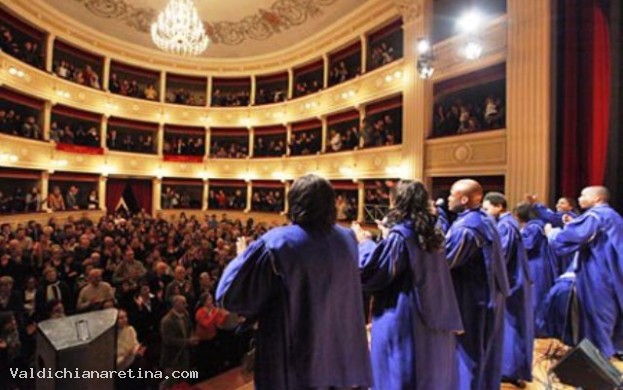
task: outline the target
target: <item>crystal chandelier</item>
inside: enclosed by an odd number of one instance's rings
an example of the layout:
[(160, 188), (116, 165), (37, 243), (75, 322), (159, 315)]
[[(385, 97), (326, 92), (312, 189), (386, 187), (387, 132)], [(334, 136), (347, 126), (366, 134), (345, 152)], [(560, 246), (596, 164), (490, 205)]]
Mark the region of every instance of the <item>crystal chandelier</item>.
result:
[(209, 39), (205, 32), (205, 29), (192, 0), (170, 0), (166, 7), (158, 17), (156, 22), (151, 25), (151, 32), (152, 40), (161, 50), (184, 56), (195, 56), (200, 54), (205, 51), (209, 43)]

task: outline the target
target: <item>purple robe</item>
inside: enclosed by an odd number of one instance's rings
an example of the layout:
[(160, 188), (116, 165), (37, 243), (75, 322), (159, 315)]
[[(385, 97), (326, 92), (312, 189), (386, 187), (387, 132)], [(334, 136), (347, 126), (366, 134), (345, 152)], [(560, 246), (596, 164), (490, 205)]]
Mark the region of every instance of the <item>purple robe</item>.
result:
[(504, 337), (504, 324), (505, 302), (510, 289), (499, 235), (494, 222), (485, 212), (478, 208), (461, 212), (446, 236), (446, 244), (447, 258), (450, 264), (452, 277), (462, 317), (465, 333), (458, 337), (459, 388), (475, 390), (496, 390), (500, 388)]
[(455, 389), (457, 377), (456, 366), (456, 333), (463, 331), (461, 319), (444, 251), (426, 252), (419, 248), (411, 221), (393, 227), (387, 238), (374, 248), (365, 243), (360, 246), (360, 265), (364, 289), (373, 293), (371, 351), (374, 382), (373, 389), (390, 390), (402, 390)]
[(255, 385), (259, 390), (291, 390), (332, 387), (347, 388), (371, 385), (370, 364), (362, 305), (362, 293), (358, 265), (358, 249), (354, 232), (336, 225), (327, 232), (309, 231), (295, 224), (271, 230), (253, 243), (226, 268), (217, 289), (216, 298), (227, 310), (258, 320), (256, 339)]
[(529, 273), (527, 256), (521, 236), (518, 223), (512, 215), (508, 212), (501, 215), (497, 224), (507, 268), (507, 272), (509, 279), (510, 291), (506, 303), (504, 338), (504, 355), (502, 369), (503, 377), (518, 380), (532, 381), (532, 371), (534, 339), (534, 316), (532, 306), (532, 283)]
[[(537, 214), (539, 219), (545, 223), (550, 223), (554, 227), (564, 227), (563, 216), (567, 215), (572, 218), (576, 218), (577, 214), (573, 212), (565, 212), (563, 213), (551, 210), (542, 204), (537, 203), (533, 205), (533, 207)], [(568, 271), (573, 259), (573, 254), (567, 255), (556, 256), (556, 270), (555, 276), (559, 276)]]
[(542, 337), (555, 338), (560, 340), (568, 345), (576, 345), (579, 341), (579, 334), (578, 302), (575, 281), (576, 277), (574, 272), (568, 272), (558, 277), (546, 298), (542, 319), (536, 325), (538, 332)]
[(621, 333), (623, 324), (623, 218), (608, 205), (598, 205), (588, 210), (581, 216), (568, 223), (563, 229), (554, 229), (549, 238), (553, 248), (557, 254), (565, 255), (578, 252), (578, 262), (576, 274), (576, 283), (580, 314), (580, 338), (586, 337), (595, 344), (606, 357), (611, 357), (614, 353), (623, 348)]
[[(539, 220), (531, 220), (526, 223), (522, 229), (521, 233), (527, 253), (531, 279), (534, 283), (532, 305), (534, 313), (535, 323), (539, 323), (543, 321), (544, 309), (544, 305), (548, 292), (554, 284), (556, 276), (556, 257), (548, 242), (544, 229), (544, 223)], [(538, 338), (544, 335), (537, 334)]]

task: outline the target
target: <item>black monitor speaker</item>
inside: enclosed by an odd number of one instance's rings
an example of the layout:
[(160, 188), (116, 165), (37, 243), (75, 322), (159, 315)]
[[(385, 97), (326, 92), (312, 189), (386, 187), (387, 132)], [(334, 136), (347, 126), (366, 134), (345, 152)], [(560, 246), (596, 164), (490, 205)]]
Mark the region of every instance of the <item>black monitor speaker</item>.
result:
[(564, 384), (587, 390), (611, 390), (619, 388), (623, 385), (623, 376), (612, 363), (608, 361), (592, 343), (588, 339), (584, 339), (574, 348), (565, 355), (550, 371), (556, 374), (560, 381)]

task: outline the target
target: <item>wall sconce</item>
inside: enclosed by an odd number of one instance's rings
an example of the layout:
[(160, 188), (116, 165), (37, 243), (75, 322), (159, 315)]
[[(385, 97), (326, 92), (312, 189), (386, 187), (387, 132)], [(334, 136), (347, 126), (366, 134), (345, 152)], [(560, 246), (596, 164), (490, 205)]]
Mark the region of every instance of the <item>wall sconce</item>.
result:
[(432, 46), (428, 38), (423, 37), (418, 39), (417, 48), (418, 56), (417, 65), (417, 69), (420, 79), (430, 79), (434, 73), (435, 69), (432, 65), (434, 59), (434, 55)]

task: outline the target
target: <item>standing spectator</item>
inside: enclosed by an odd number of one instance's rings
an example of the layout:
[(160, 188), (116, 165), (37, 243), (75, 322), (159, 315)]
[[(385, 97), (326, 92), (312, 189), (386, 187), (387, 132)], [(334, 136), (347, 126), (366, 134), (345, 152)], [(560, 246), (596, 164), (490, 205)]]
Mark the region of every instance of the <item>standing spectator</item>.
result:
[(208, 378), (217, 373), (219, 354), (218, 345), (215, 343), (217, 335), (218, 327), (222, 325), (227, 318), (228, 314), (225, 310), (215, 307), (212, 296), (208, 291), (201, 296), (199, 301), (201, 305), (196, 312), (195, 316), (196, 326), (195, 333), (199, 341), (197, 361), (201, 363), (202, 377)]
[(90, 210), (94, 210), (99, 209), (99, 201), (96, 190), (91, 190), (88, 197), (88, 209)]
[(25, 202), (26, 212), (37, 212), (41, 211), (42, 198), (38, 188), (39, 187), (33, 186), (30, 192), (26, 195)]
[(181, 295), (175, 295), (172, 299), (172, 309), (163, 318), (161, 322), (160, 330), (162, 341), (162, 350), (160, 360), (160, 366), (164, 369), (165, 373), (177, 370), (188, 370), (190, 367), (190, 348), (198, 344), (199, 339), (192, 335), (192, 331), (191, 322), (187, 310), (187, 302), (185, 297)]
[(64, 200), (61, 192), (60, 187), (54, 185), (52, 193), (49, 195), (48, 200), (48, 204), (49, 208), (53, 211), (63, 211), (66, 209)]
[(51, 302), (61, 302), (65, 308), (72, 308), (73, 306), (72, 293), (69, 286), (65, 282), (58, 279), (58, 271), (53, 267), (48, 265), (43, 272), (43, 280), (37, 291), (36, 300), (36, 309), (39, 314), (45, 313)]
[(109, 283), (102, 281), (102, 269), (90, 269), (88, 276), (88, 283), (80, 292), (78, 296), (77, 311), (83, 312), (87, 311), (98, 310), (111, 306), (114, 301), (114, 297), (113, 290)]

